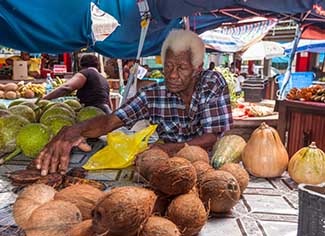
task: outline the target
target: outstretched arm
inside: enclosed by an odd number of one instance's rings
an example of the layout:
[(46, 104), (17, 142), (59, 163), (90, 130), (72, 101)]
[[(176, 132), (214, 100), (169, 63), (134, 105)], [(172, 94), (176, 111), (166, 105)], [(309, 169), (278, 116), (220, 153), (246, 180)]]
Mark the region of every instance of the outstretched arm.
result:
[(87, 79), (84, 75), (80, 73), (76, 73), (74, 76), (65, 83), (51, 92), (42, 98), (49, 100), (68, 95), (68, 94), (77, 89), (79, 89), (83, 87), (87, 80)]
[(41, 152), (35, 161), (37, 169), (41, 169), (41, 175), (46, 175), (50, 170), (51, 174), (59, 170), (62, 175), (66, 172), (69, 162), (71, 149), (75, 146), (80, 146), (78, 147), (85, 151), (89, 151), (90, 147), (85, 143), (85, 138), (93, 138), (101, 136), (106, 134), (124, 125), (123, 123), (119, 118), (113, 114), (109, 115), (99, 116), (78, 124), (68, 127), (64, 127), (45, 147)]

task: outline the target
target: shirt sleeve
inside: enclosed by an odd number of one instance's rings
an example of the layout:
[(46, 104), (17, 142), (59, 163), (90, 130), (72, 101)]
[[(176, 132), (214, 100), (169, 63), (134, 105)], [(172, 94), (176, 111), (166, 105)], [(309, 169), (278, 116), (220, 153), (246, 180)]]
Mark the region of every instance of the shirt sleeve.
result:
[(222, 136), (224, 132), (230, 129), (233, 122), (232, 115), (230, 100), (229, 90), (227, 84), (221, 88), (219, 86), (218, 92), (209, 98), (204, 107), (202, 113), (201, 125), (202, 125), (204, 133), (212, 133), (217, 135)]
[(147, 119), (149, 116), (149, 114), (147, 106), (146, 107), (147, 101), (146, 93), (144, 90), (140, 90), (135, 96), (131, 98), (124, 104), (113, 113), (122, 120), (125, 125), (129, 128), (131, 128), (136, 122), (140, 120)]

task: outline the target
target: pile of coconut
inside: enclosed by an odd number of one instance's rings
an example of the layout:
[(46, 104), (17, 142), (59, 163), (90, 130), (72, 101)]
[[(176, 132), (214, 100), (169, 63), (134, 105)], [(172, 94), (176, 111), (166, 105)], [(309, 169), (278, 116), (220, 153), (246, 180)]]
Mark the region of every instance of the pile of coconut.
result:
[(53, 188), (43, 184), (35, 184), (24, 189), (18, 197), (14, 205), (13, 211), (15, 221), (25, 232), (27, 236), (136, 236), (188, 236), (197, 235), (205, 224), (210, 213), (217, 213), (230, 211), (233, 206), (239, 201), (241, 194), (247, 186), (249, 178), (247, 172), (237, 164), (226, 164), (219, 170), (215, 170), (210, 166), (207, 152), (200, 147), (187, 145), (174, 156), (170, 157), (160, 149), (150, 149), (139, 155), (136, 161), (136, 170), (148, 183), (148, 188), (129, 186), (113, 188), (107, 192), (103, 192), (91, 186), (83, 184), (74, 185), (57, 192)]

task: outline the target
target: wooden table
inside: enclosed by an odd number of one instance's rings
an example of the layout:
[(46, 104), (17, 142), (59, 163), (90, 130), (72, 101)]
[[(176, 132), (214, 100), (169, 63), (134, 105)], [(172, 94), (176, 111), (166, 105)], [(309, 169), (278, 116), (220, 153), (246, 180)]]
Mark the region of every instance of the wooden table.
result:
[(278, 114), (274, 114), (274, 115), (262, 117), (252, 117), (246, 118), (239, 120), (234, 120), (234, 123), (232, 129), (225, 134), (234, 134), (242, 136), (246, 141), (247, 141), (254, 130), (259, 127), (259, 126), (262, 122), (266, 122), (268, 125), (273, 127), (276, 129), (278, 125)]
[(304, 102), (292, 100), (285, 100), (281, 101), (278, 101), (279, 115), (279, 124), (278, 129), (280, 136), (282, 140), (285, 143), (290, 157), (297, 151), (301, 148), (309, 145), (312, 141), (316, 142), (317, 146), (323, 150), (325, 150), (325, 103), (315, 102)]

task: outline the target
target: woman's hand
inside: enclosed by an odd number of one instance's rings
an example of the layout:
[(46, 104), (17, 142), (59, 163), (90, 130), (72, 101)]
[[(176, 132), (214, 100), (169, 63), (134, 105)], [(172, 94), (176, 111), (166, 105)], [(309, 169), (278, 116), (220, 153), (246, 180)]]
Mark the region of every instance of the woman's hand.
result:
[(53, 173), (57, 171), (64, 175), (67, 170), (70, 158), (70, 152), (73, 147), (78, 146), (81, 150), (86, 151), (91, 151), (90, 145), (86, 144), (85, 139), (81, 134), (80, 128), (77, 124), (77, 126), (66, 127), (62, 128), (60, 132), (48, 143), (40, 153), (36, 159), (35, 162), (37, 169), (41, 169), (41, 175), (47, 175), (48, 172)]

